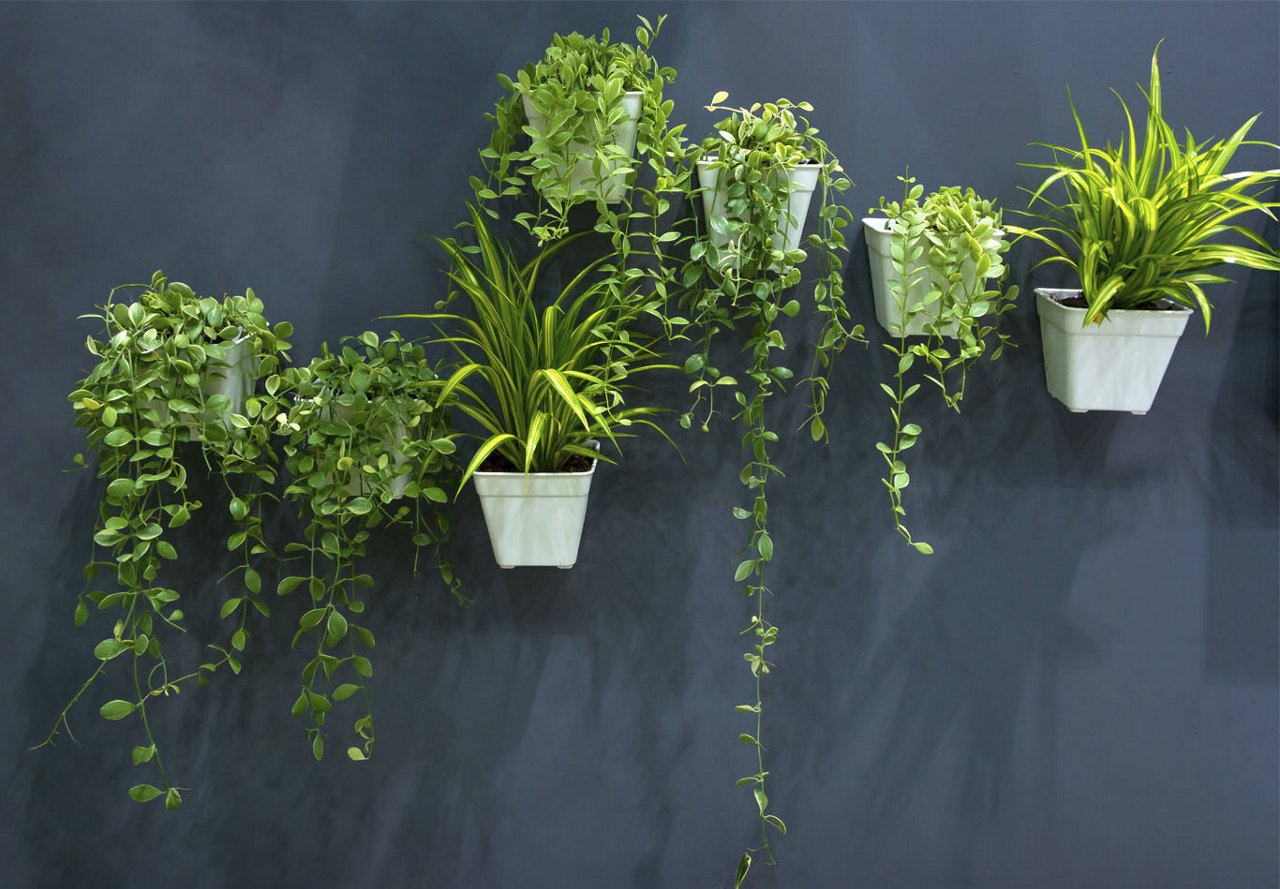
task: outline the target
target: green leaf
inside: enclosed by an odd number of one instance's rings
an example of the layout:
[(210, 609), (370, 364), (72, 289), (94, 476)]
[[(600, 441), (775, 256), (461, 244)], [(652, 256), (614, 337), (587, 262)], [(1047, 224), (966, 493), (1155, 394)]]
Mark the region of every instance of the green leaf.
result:
[(233, 497), (229, 504), (229, 511), (232, 517), (238, 522), (243, 520), (248, 513), (248, 504), (242, 499), (238, 497)]
[(243, 600), (241, 597), (233, 597), (224, 602), (220, 609), (220, 618), (224, 619), (235, 612)]
[(359, 686), (351, 683), (343, 683), (333, 690), (332, 696), (335, 701), (342, 701), (348, 699), (359, 690)]
[(178, 556), (176, 551), (172, 544), (162, 540), (157, 542), (156, 547), (157, 551), (161, 557), (167, 560), (176, 560)]
[(318, 761), (322, 760), (324, 752), (324, 741), (322, 736), (318, 732), (313, 739), (312, 750), (314, 758)]
[(102, 641), (96, 645), (93, 653), (95, 658), (104, 661), (108, 661), (114, 658), (128, 649), (121, 641), (114, 638), (110, 638)]
[(912, 546), (920, 552), (927, 555), (932, 554), (934, 551), (931, 545), (925, 542), (913, 542)]
[(750, 853), (744, 852), (737, 869), (734, 885), (735, 889), (739, 889), (749, 872), (752, 863), (752, 859)]
[(182, 798), (177, 788), (169, 788), (166, 794), (165, 803), (166, 810), (175, 811), (180, 808), (182, 802)]
[(346, 754), (353, 761), (365, 761), (367, 758), (363, 751), (359, 748), (354, 746), (347, 748)]
[(742, 582), (752, 575), (756, 568), (757, 560), (753, 559), (748, 559), (743, 561), (736, 568), (734, 578), (735, 582)]
[(261, 593), (261, 578), (259, 573), (251, 567), (245, 569), (244, 574), (244, 583), (246, 588), (255, 595)]
[(335, 609), (330, 612), (327, 624), (327, 631), (329, 636), (335, 641), (341, 640), (346, 634), (348, 627), (348, 622), (340, 612)]
[(246, 643), (246, 634), (243, 628), (238, 628), (231, 638), (231, 645), (238, 651), (243, 651)]
[(277, 590), (278, 595), (286, 595), (295, 589), (307, 579), (305, 576), (287, 576), (278, 583)]
[(356, 672), (362, 676), (368, 678), (373, 675), (373, 670), (371, 662), (367, 658), (360, 656), (354, 656), (352, 660), (353, 666)]
[(137, 709), (137, 705), (131, 702), (117, 699), (108, 702), (100, 708), (100, 715), (106, 719), (115, 721), (127, 717)]
[(131, 757), (132, 764), (136, 766), (148, 762), (152, 760), (156, 751), (156, 746), (154, 744), (146, 746), (134, 746)]
[(762, 560), (767, 561), (771, 560), (774, 552), (773, 544), (770, 535), (766, 532), (762, 532), (757, 541), (757, 549), (760, 554)]
[[(130, 797), (137, 802), (147, 802), (156, 798), (162, 795), (163, 791), (153, 785), (147, 784), (140, 784), (132, 787), (128, 792)], [(135, 751), (144, 749), (146, 748), (135, 748)]]
[(104, 436), (103, 442), (109, 446), (114, 447), (120, 447), (127, 444), (133, 440), (133, 436), (128, 430), (121, 428), (115, 428)]

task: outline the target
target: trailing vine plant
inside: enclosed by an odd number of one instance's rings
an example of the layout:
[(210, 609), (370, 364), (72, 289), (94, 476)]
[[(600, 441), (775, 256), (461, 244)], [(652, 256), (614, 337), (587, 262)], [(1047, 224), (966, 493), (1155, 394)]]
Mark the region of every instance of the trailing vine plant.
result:
[[(266, 427), (255, 412), (251, 394), (258, 376), (275, 373), (289, 349), (290, 324), (267, 325), (262, 301), (250, 290), (240, 296), (198, 298), (190, 287), (156, 272), (149, 284), (115, 288), (96, 314), (84, 315), (103, 324), (101, 339), (90, 335), (85, 344), (97, 363), (70, 395), (78, 426), (86, 430), (86, 451), (97, 455), (97, 475), (108, 481), (99, 506), (85, 586), (75, 609), (75, 625), (85, 626), (94, 610), (115, 614), (109, 634), (93, 647), (98, 665), (58, 716), (45, 744), (51, 744), (63, 727), (72, 738), (67, 714), (112, 665), (119, 666), (133, 687), (130, 696), (105, 702), (98, 711), (107, 720), (137, 719), (144, 737), (132, 750), (133, 765), (153, 764), (159, 784), (137, 783), (128, 793), (138, 803), (163, 797), (169, 810), (179, 808), (183, 798), (162, 757), (152, 726), (154, 707), (194, 679), (200, 684), (224, 666), (237, 675), (248, 639), (250, 606), (266, 617), (270, 611), (260, 598), (261, 578), (253, 558), (270, 552), (262, 536), (260, 501), (276, 474)], [(184, 526), (203, 505), (189, 495), (188, 480), (192, 456), (215, 462), (231, 494), (229, 509), (237, 524), (227, 548), (242, 551), (242, 561), (229, 574), (239, 574), (244, 593), (224, 601), (219, 614), (236, 625), (224, 642), (207, 645), (217, 656), (185, 674), (171, 668), (166, 645), (189, 630), (178, 590), (163, 583), (162, 567), (179, 556), (165, 532)], [(84, 454), (77, 454), (76, 463), (86, 465)], [(121, 292), (133, 299), (116, 301)]]
[[(1001, 287), (1009, 269), (1002, 260), (1010, 245), (1001, 227), (1001, 211), (970, 189), (943, 187), (921, 200), (923, 189), (909, 173), (897, 177), (904, 189), (902, 202), (881, 200), (879, 208), (889, 220), (893, 272), (885, 279), (900, 316), (899, 339), (883, 344), (896, 361), (893, 385), (880, 384), (889, 399), (894, 431), (890, 441), (875, 444), (887, 466), (882, 482), (888, 491), (896, 530), (917, 552), (932, 554), (931, 544), (914, 539), (904, 522), (903, 492), (911, 482), (902, 454), (916, 443), (922, 431), (920, 424), (902, 422), (907, 402), (920, 390), (922, 382), (907, 383), (907, 374), (921, 362), (924, 379), (938, 388), (947, 406), (957, 412), (965, 393), (968, 370), (989, 352), (991, 361), (999, 359), (1010, 340), (997, 326), (999, 317), (1014, 307), (1019, 287)], [(923, 341), (908, 343), (909, 331), (923, 321)]]
[(422, 346), (406, 342), (395, 331), (384, 338), (367, 332), (344, 340), (341, 349), (332, 353), (326, 344), (309, 365), (265, 381), (280, 410), (275, 415), (289, 477), (284, 497), (296, 505), (305, 523), (304, 542), (289, 543), (285, 550), (301, 562), (302, 570), (279, 580), (278, 595), (304, 590), (312, 606), (301, 615), (293, 645), (306, 641), (313, 652), (303, 669), (292, 715), (309, 720), (307, 735), (317, 761), (325, 754), (326, 718), (336, 704), (358, 696), (360, 708), (352, 729), (361, 741), (346, 748), (349, 759), (360, 761), (372, 756), (375, 738), (373, 714), (366, 682), (374, 673), (368, 653), (375, 645), (374, 633), (361, 622), (373, 577), (357, 569), (373, 529), (390, 524), (411, 524), (416, 545), (434, 547), (438, 571), (457, 599), (462, 597), (454, 566), (441, 556), (440, 547), (450, 532), (449, 520), (437, 508), (448, 500), (444, 487), (455, 472), (453, 458), (456, 448), (448, 404), (438, 405), (439, 369), (426, 360)]
[[(743, 108), (723, 105), (729, 94), (717, 91), (707, 110), (729, 113), (689, 157), (698, 165), (702, 188), (690, 190), (690, 200), (704, 202), (708, 232), (692, 241), (682, 281), (695, 350), (684, 364), (696, 399), (679, 421), (687, 429), (696, 421), (705, 432), (717, 411), (716, 400), (720, 388), (731, 389), (744, 430), (742, 442), (749, 458), (738, 477), (749, 493), (749, 505), (733, 508), (735, 518), (751, 523), (745, 555), (733, 574), (757, 606), (742, 634), (751, 637), (751, 647), (744, 655), (755, 684), (754, 701), (735, 708), (753, 718), (753, 729), (738, 736), (755, 751), (755, 771), (736, 782), (752, 789), (761, 830), (759, 849), (746, 849), (738, 865), (734, 886), (741, 885), (751, 867), (753, 851), (763, 851), (773, 863), (769, 830), (787, 831), (783, 820), (770, 811), (766, 787), (763, 680), (771, 671), (768, 649), (777, 642), (779, 630), (768, 618), (766, 569), (774, 556), (774, 542), (769, 529), (767, 491), (771, 478), (784, 476), (770, 455), (770, 446), (779, 439), (766, 418), (769, 399), (785, 391), (795, 372), (776, 355), (787, 347), (781, 319), (800, 316), (802, 305), (790, 292), (802, 282), (802, 265), (808, 258), (814, 271), (812, 310), (822, 322), (806, 379), (811, 410), (805, 422), (815, 442), (828, 438), (823, 420), (832, 361), (851, 339), (862, 338), (862, 325), (852, 325), (843, 297), (842, 253), (848, 253), (843, 231), (851, 214), (835, 198), (851, 185), (834, 154), (800, 112), (811, 112), (812, 105), (781, 100)], [(739, 373), (745, 382), (713, 365), (711, 345), (717, 333), (745, 329), (744, 351), (751, 357)], [(801, 242), (804, 219), (791, 209), (791, 196), (801, 188), (791, 174), (805, 167), (816, 179), (818, 229)]]

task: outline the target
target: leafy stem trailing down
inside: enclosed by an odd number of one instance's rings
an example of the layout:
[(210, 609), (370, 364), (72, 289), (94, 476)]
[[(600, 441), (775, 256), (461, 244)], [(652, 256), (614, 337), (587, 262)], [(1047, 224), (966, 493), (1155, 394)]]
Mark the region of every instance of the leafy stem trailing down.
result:
[[(1126, 116), (1127, 130), (1116, 146), (1092, 147), (1068, 89), (1068, 98), (1080, 141), (1079, 149), (1034, 142), (1052, 152), (1052, 162), (1022, 165), (1045, 171), (1045, 180), (1030, 194), (1029, 208), (1043, 207), (1044, 211), (1024, 213), (1044, 223), (1033, 229), (1010, 226), (1010, 231), (1046, 244), (1053, 253), (1036, 265), (1062, 262), (1077, 273), (1088, 307), (1083, 323), (1100, 323), (1111, 309), (1133, 309), (1166, 299), (1201, 313), (1207, 335), (1213, 309), (1202, 287), (1229, 280), (1207, 271), (1225, 263), (1272, 271), (1280, 270), (1280, 251), (1235, 220), (1254, 210), (1272, 218), (1280, 202), (1262, 200), (1268, 190), (1280, 181), (1280, 169), (1227, 173), (1227, 168), (1240, 146), (1251, 145), (1280, 148), (1272, 143), (1245, 140), (1260, 115), (1254, 115), (1225, 140), (1196, 142), (1188, 131), (1183, 144), (1163, 116), (1157, 45), (1151, 60), (1149, 89), (1143, 93), (1148, 105), (1145, 133), (1140, 144), (1128, 106), (1114, 89)], [(1057, 182), (1062, 185), (1066, 197), (1058, 204), (1047, 196)], [(1255, 246), (1251, 247), (1223, 242), (1221, 237), (1232, 233)]]
[[(374, 587), (373, 577), (357, 570), (372, 530), (391, 523), (413, 524), (415, 546), (434, 546), (439, 573), (456, 597), (462, 598), (453, 566), (440, 557), (440, 545), (449, 535), (450, 523), (437, 509), (448, 500), (443, 487), (454, 473), (455, 431), (447, 408), (439, 407), (439, 369), (426, 360), (423, 346), (407, 343), (395, 332), (383, 338), (370, 331), (345, 339), (339, 351), (331, 353), (326, 345), (309, 366), (266, 379), (266, 389), (277, 401), (276, 423), (285, 440), (282, 446), (290, 478), (284, 496), (295, 503), (306, 522), (303, 541), (285, 547), (304, 566), (301, 572), (281, 578), (276, 592), (283, 596), (301, 588), (309, 597), (311, 607), (301, 615), (293, 645), (310, 638), (315, 651), (302, 670), (299, 693), (292, 707), (293, 716), (309, 718), (307, 733), (316, 760), (325, 752), (326, 719), (335, 704), (358, 695), (361, 708), (352, 728), (362, 743), (346, 748), (349, 759), (361, 761), (371, 757), (375, 739), (373, 715), (366, 682), (374, 672), (368, 653), (376, 644), (373, 631), (359, 622), (366, 606), (364, 591)], [(422, 504), (427, 503), (432, 511), (424, 517)]]
[[(812, 307), (821, 324), (808, 377), (810, 412), (806, 423), (815, 442), (828, 438), (823, 420), (833, 359), (851, 339), (862, 337), (861, 325), (852, 325), (843, 298), (842, 253), (848, 253), (843, 232), (850, 215), (834, 198), (851, 185), (836, 157), (800, 112), (812, 111), (812, 106), (783, 99), (746, 108), (724, 106), (728, 93), (717, 92), (707, 110), (730, 113), (690, 156), (699, 170), (700, 188), (689, 191), (691, 201), (702, 200), (708, 235), (695, 235), (681, 279), (696, 349), (684, 364), (696, 399), (680, 420), (687, 429), (696, 421), (705, 432), (716, 411), (717, 391), (731, 388), (744, 429), (743, 446), (750, 457), (739, 478), (750, 493), (750, 507), (735, 507), (734, 516), (751, 523), (746, 554), (733, 575), (757, 606), (743, 634), (752, 637), (752, 646), (744, 655), (755, 684), (754, 700), (736, 709), (754, 716), (754, 729), (739, 736), (755, 750), (755, 771), (737, 782), (751, 787), (761, 831), (759, 848), (745, 851), (739, 863), (734, 885), (740, 885), (750, 870), (753, 851), (764, 851), (772, 864), (770, 829), (786, 834), (785, 823), (768, 809), (765, 760), (763, 679), (771, 671), (767, 650), (777, 642), (779, 630), (767, 617), (765, 570), (774, 557), (774, 541), (769, 529), (767, 491), (771, 478), (784, 476), (768, 451), (778, 437), (767, 421), (767, 402), (785, 389), (795, 373), (776, 355), (787, 347), (781, 320), (801, 315), (801, 301), (788, 295), (802, 280), (801, 265), (809, 256), (816, 271)], [(739, 372), (745, 384), (712, 364), (711, 342), (719, 332), (745, 328), (747, 363)], [(810, 189), (818, 192), (817, 230), (800, 246), (807, 200), (792, 202)]]
[[(108, 480), (95, 526), (93, 555), (85, 568), (86, 586), (74, 611), (77, 627), (88, 623), (91, 607), (116, 613), (110, 633), (93, 648), (99, 664), (59, 716), (45, 743), (51, 743), (67, 721), (68, 712), (113, 662), (122, 664), (132, 683), (132, 696), (103, 703), (99, 713), (108, 720), (138, 719), (145, 742), (132, 748), (133, 764), (154, 763), (160, 784), (136, 784), (128, 793), (139, 803), (163, 797), (168, 808), (177, 809), (183, 798), (163, 760), (152, 729), (152, 707), (193, 679), (201, 682), (225, 665), (236, 674), (249, 637), (250, 607), (268, 616), (254, 559), (271, 552), (262, 536), (259, 501), (275, 478), (275, 461), (268, 444), (269, 432), (248, 397), (258, 376), (274, 373), (288, 350), (291, 326), (284, 322), (271, 329), (263, 316), (263, 303), (249, 290), (242, 296), (197, 298), (191, 288), (156, 271), (149, 284), (114, 289), (99, 313), (83, 316), (103, 323), (103, 338), (88, 337), (85, 345), (97, 363), (69, 397), (90, 450), (96, 452), (98, 476)], [(179, 591), (162, 583), (162, 565), (179, 557), (165, 532), (185, 525), (203, 504), (189, 496), (187, 455), (213, 458), (232, 496), (229, 509), (238, 526), (227, 546), (242, 553), (241, 563), (229, 573), (240, 575), (244, 593), (225, 601), (219, 614), (235, 626), (225, 643), (208, 645), (218, 656), (186, 674), (171, 670), (165, 641), (188, 631)], [(115, 301), (119, 292), (137, 293), (131, 301)]]
[[(881, 200), (879, 208), (889, 220), (893, 273), (885, 278), (899, 315), (899, 338), (883, 344), (895, 360), (894, 385), (880, 384), (891, 403), (894, 432), (890, 443), (877, 442), (876, 447), (886, 462), (886, 476), (882, 481), (889, 493), (896, 531), (914, 548), (925, 555), (934, 552), (930, 544), (915, 540), (904, 523), (903, 492), (911, 481), (901, 454), (915, 444), (922, 431), (918, 423), (903, 423), (906, 402), (920, 390), (922, 383), (907, 383), (907, 375), (920, 361), (925, 379), (939, 389), (947, 406), (957, 411), (965, 393), (968, 371), (986, 352), (994, 336), (991, 360), (998, 360), (1010, 339), (996, 328), (999, 316), (1013, 308), (1020, 288), (1001, 288), (1008, 271), (1002, 256), (1010, 248), (1001, 228), (1001, 214), (992, 201), (983, 200), (972, 191), (946, 186), (920, 200), (924, 190), (908, 172), (898, 178), (904, 189), (902, 202)], [(923, 342), (907, 342), (923, 321)], [(949, 382), (948, 374), (959, 377), (957, 382)]]

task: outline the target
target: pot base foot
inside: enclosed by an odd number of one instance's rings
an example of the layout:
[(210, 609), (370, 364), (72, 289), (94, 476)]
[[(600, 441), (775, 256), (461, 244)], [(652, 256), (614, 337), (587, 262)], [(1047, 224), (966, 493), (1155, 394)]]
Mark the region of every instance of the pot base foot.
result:
[(1089, 409), (1068, 408), (1069, 412), (1081, 414), (1079, 413), (1087, 413)]
[(1147, 413), (1147, 411), (1131, 411), (1130, 413), (1135, 416), (1145, 416)]

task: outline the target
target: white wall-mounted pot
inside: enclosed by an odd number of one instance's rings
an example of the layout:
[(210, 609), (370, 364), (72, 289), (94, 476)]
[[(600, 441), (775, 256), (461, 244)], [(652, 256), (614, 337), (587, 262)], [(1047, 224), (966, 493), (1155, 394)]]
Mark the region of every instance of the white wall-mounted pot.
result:
[[(227, 429), (233, 428), (229, 416), (234, 413), (243, 414), (248, 397), (253, 393), (257, 378), (257, 355), (254, 350), (250, 335), (246, 334), (226, 345), (224, 359), (209, 358), (200, 373), (200, 388), (206, 402), (214, 396), (223, 395), (229, 403), (224, 407), (205, 407), (204, 422), (220, 421)], [(155, 399), (139, 404), (140, 411), (154, 406), (161, 422), (167, 422), (170, 412), (168, 404), (162, 399)], [(199, 440), (199, 429), (196, 422), (189, 420), (184, 424), (192, 441)]]
[[(399, 444), (407, 435), (407, 428), (403, 422), (397, 421), (393, 431), (383, 438), (382, 443), (393, 470), (399, 471), (408, 461)], [(345, 489), (348, 495), (358, 496), (370, 493), (366, 481), (366, 475), (358, 464), (349, 470), (347, 483)], [(392, 501), (403, 497), (411, 477), (410, 471), (395, 475), (389, 486)], [(349, 421), (354, 408), (340, 404), (332, 403), (322, 408), (323, 416), (327, 418), (337, 417)], [(326, 475), (326, 483), (331, 479)]]
[(563, 569), (572, 568), (576, 561), (585, 520), (589, 491), (597, 460), (589, 470), (577, 472), (475, 472), (471, 478), (480, 499), (496, 562), (502, 569), (523, 566), (555, 566)]
[(1164, 310), (1111, 310), (1100, 324), (1083, 325), (1086, 309), (1063, 305), (1061, 300), (1082, 295), (1080, 290), (1038, 288), (1035, 292), (1043, 346), (1047, 390), (1074, 412), (1096, 410), (1127, 411), (1139, 416), (1149, 411), (1171, 358), (1192, 311), (1169, 302)]
[[(894, 336), (902, 336), (903, 315), (902, 307), (894, 296), (890, 286), (901, 279), (900, 269), (893, 259), (891, 248), (893, 237), (889, 219), (882, 217), (867, 217), (862, 219), (866, 239), (876, 318), (882, 327)], [(932, 272), (924, 272), (906, 295), (905, 306), (926, 303), (925, 308), (912, 317), (906, 326), (906, 336), (925, 335), (938, 309), (937, 303), (927, 303), (930, 288), (937, 278)], [(967, 290), (973, 287), (977, 263), (967, 259), (961, 268), (963, 285)], [(957, 323), (953, 320), (939, 327), (943, 336), (956, 338)], [(910, 265), (912, 276), (927, 265), (923, 257)], [(1004, 233), (997, 229), (994, 237), (1001, 237)]]
[[(604, 198), (607, 203), (619, 203), (625, 195), (627, 186), (626, 166), (620, 159), (609, 162), (604, 170), (602, 179), (595, 175), (592, 162), (586, 158), (576, 162), (568, 177), (569, 185), (567, 194), (554, 193), (544, 195), (564, 199), (573, 197)], [(613, 128), (613, 141), (628, 158), (633, 158), (637, 139), (637, 126), (642, 112), (644, 93), (640, 91), (629, 91), (623, 94), (622, 105), (627, 119)], [(522, 95), (523, 105), (530, 127), (540, 134), (544, 132), (546, 123), (545, 116), (535, 108), (527, 93)], [(571, 153), (593, 154), (595, 147), (577, 141), (569, 143)], [(557, 170), (557, 179), (563, 178), (564, 171), (562, 162)]]
[[(793, 250), (798, 249), (812, 197), (818, 183), (822, 168), (820, 164), (800, 164), (787, 168), (788, 200), (785, 211), (780, 209), (772, 244), (773, 249)], [(727, 188), (720, 181), (720, 169), (712, 166), (717, 159), (713, 157), (698, 160), (696, 164), (704, 212), (711, 243), (719, 249), (729, 244), (729, 235), (715, 232), (710, 225), (711, 216), (726, 216)]]

